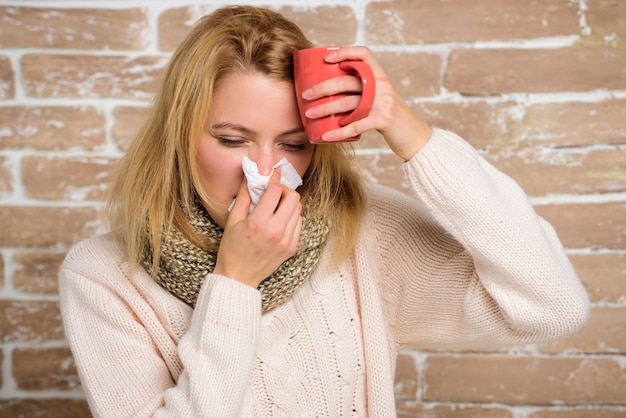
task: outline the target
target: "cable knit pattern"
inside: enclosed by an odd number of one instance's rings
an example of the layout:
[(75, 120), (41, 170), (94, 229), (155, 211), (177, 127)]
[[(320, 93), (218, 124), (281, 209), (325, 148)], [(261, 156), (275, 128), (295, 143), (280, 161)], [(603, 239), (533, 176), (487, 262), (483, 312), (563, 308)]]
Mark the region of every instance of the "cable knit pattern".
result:
[(459, 137), (437, 129), (428, 143), (403, 169), (415, 195), (411, 197), (373, 184), (368, 191), (368, 210), (355, 251), (339, 268), (330, 268), (329, 244), (314, 272), (286, 303), (263, 315), (259, 291), (223, 276), (209, 274), (201, 288), (195, 310), (168, 292), (142, 271), (131, 277), (121, 249), (106, 235), (81, 242), (69, 252), (60, 274), (61, 307), (67, 335), (85, 392), (95, 417), (252, 417), (395, 416), (393, 381), (397, 349), (407, 345), (423, 348), (479, 348), (563, 338), (580, 328), (587, 318), (590, 303), (552, 228), (535, 214), (525, 195), (513, 181), (493, 168)]
[(257, 349), (257, 361), (251, 380), (253, 389), (264, 387), (261, 391), (255, 390), (256, 400), (260, 406), (257, 410), (257, 416), (292, 417), (297, 410), (297, 416), (310, 417), (335, 416), (336, 411), (354, 411), (354, 416), (365, 416), (363, 353), (360, 345), (361, 336), (353, 282), (337, 272), (324, 277), (317, 275), (303, 285), (303, 289), (296, 293), (293, 302), (277, 309), (275, 314), (263, 316), (262, 327), (267, 331), (262, 337)]

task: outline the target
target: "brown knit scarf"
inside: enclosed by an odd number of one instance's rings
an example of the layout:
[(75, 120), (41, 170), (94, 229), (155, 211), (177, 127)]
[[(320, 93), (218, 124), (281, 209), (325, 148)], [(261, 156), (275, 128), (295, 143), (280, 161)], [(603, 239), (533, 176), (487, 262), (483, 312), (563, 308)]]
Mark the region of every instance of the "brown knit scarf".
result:
[[(207, 251), (195, 245), (177, 229), (172, 228), (163, 241), (156, 281), (174, 295), (194, 307), (203, 282), (206, 276), (214, 270), (217, 255), (217, 251)], [(287, 301), (310, 275), (319, 260), (330, 229), (326, 220), (312, 217), (308, 214), (307, 205), (303, 203), (303, 226), (296, 254), (282, 263), (277, 270), (259, 284), (258, 289), (262, 295), (262, 309), (264, 313)], [(192, 209), (190, 224), (197, 232), (217, 247), (222, 238), (223, 230), (213, 222), (203, 206), (198, 201)], [(149, 247), (144, 253), (141, 264), (151, 276), (153, 259), (152, 252)]]

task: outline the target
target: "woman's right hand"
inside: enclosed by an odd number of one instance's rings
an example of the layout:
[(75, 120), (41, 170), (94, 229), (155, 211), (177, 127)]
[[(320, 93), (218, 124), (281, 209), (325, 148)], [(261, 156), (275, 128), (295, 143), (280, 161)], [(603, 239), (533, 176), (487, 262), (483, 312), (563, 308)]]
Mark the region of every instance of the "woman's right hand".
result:
[(245, 177), (237, 195), (236, 201), (227, 219), (219, 249), (214, 273), (229, 277), (256, 288), (262, 280), (268, 277), (287, 259), (296, 253), (302, 226), (300, 194), (280, 184), (280, 168), (275, 168), (265, 192), (252, 212), (248, 212), (251, 201)]

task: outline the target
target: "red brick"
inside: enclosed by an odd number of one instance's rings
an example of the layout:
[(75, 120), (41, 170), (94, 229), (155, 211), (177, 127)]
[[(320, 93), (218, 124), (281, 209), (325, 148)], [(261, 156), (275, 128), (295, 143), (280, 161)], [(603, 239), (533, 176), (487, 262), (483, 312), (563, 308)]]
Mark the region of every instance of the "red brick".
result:
[(403, 401), (396, 402), (397, 417), (400, 418), (513, 418), (514, 416), (512, 412), (504, 408), (487, 406), (483, 407), (461, 406), (450, 406), (446, 405), (428, 406), (420, 403)]
[(445, 79), (446, 85), (449, 91), (470, 95), (482, 95), (518, 92), (543, 93), (570, 91), (580, 92), (601, 89), (626, 89), (626, 48), (594, 48), (578, 45), (572, 47), (552, 49), (476, 49), (456, 50), (451, 53), (448, 70)]
[(108, 49), (137, 50), (145, 48), (147, 44), (148, 16), (145, 10), (136, 8), (120, 9), (84, 9), (9, 7), (0, 7), (0, 20), (3, 24), (0, 28), (0, 48), (53, 48), (76, 49)]
[(31, 399), (18, 398), (14, 399), (0, 399), (0, 416), (9, 417), (20, 417), (28, 418), (32, 417), (59, 418), (91, 418), (92, 416), (86, 401), (78, 399), (66, 399), (62, 398), (52, 399)]
[(375, 54), (377, 61), (383, 65), (384, 69), (394, 84), (395, 88), (400, 95), (406, 99), (413, 97), (425, 97), (434, 96), (440, 94), (443, 82), (441, 75), (442, 58), (439, 55), (419, 53), (407, 53), (379, 52)]
[(98, 211), (90, 207), (4, 206), (0, 206), (0, 247), (12, 247), (45, 248), (52, 247), (61, 248), (68, 247), (80, 240), (95, 235), (100, 225), (98, 221)]
[(0, 149), (17, 149), (60, 150), (81, 148), (87, 150), (92, 150), (105, 147), (105, 119), (103, 114), (92, 107), (83, 106), (79, 107), (52, 106), (48, 107), (30, 106), (3, 107), (0, 113)]
[(81, 55), (61, 55), (27, 54), (22, 57), (22, 71), (26, 92), (29, 96), (40, 97), (101, 97), (143, 99), (148, 99), (152, 97), (155, 91), (158, 80), (167, 61), (165, 57), (145, 56), (138, 57)]
[(626, 293), (626, 254), (590, 254), (588, 255), (578, 255), (570, 256), (573, 265), (588, 293), (592, 302), (605, 301), (611, 303), (617, 303)]
[(389, 149), (383, 137), (379, 132), (375, 131), (369, 131), (364, 133), (363, 133), (360, 140), (352, 143), (354, 150), (367, 150), (369, 151), (374, 150)]
[(204, 5), (199, 5), (192, 7), (186, 7), (174, 8), (166, 10), (159, 15), (158, 23), (159, 43), (160, 49), (164, 51), (173, 51), (180, 44), (200, 18), (215, 9), (215, 7)]
[(586, 403), (626, 403), (626, 375), (619, 360), (611, 358), (572, 358), (516, 357), (472, 355), (459, 356), (431, 355), (428, 359), (428, 365), (426, 371), (424, 400), (433, 401), (496, 402), (519, 405), (535, 404), (540, 405), (558, 403), (568, 405)]
[(135, 138), (141, 127), (143, 125), (148, 114), (148, 109), (144, 107), (134, 106), (118, 106), (113, 110), (114, 122), (111, 133), (113, 138), (119, 149), (123, 151), (127, 151), (131, 143)]
[(414, 44), (465, 41), (485, 41), (572, 35), (579, 35), (578, 5), (558, 0), (546, 0), (530, 4), (524, 0), (393, 0), (391, 1), (373, 1), (368, 4), (366, 14), (366, 31), (368, 43), (379, 44)]
[(533, 412), (527, 418), (625, 418), (624, 409), (618, 406), (614, 408), (607, 407), (591, 408), (580, 407), (575, 409), (545, 409)]
[(610, 203), (567, 204), (538, 206), (535, 211), (553, 225), (563, 244), (567, 248), (624, 248), (626, 244), (626, 202), (614, 202)]
[(13, 70), (12, 65), (8, 58), (0, 56), (0, 100), (14, 98), (15, 94), (15, 85), (14, 74)]
[[(283, 7), (274, 9), (296, 23), (311, 42), (318, 46), (333, 45), (351, 45), (356, 41), (357, 21), (352, 8), (344, 6), (320, 6), (303, 8), (299, 7)], [(211, 12), (216, 7), (204, 6), (175, 8), (164, 11), (159, 17), (159, 44), (161, 49), (165, 51), (173, 51), (182, 41), (199, 18)]]
[[(620, 192), (626, 190), (626, 158), (623, 153), (607, 151), (594, 151), (587, 154), (569, 154), (565, 151), (527, 149), (519, 153), (510, 155), (510, 150), (500, 151), (496, 150), (485, 155), (494, 165), (515, 179), (529, 196), (545, 196), (551, 194), (574, 194)], [(356, 156), (360, 168), (367, 178), (402, 191), (409, 191), (409, 186), (404, 179), (400, 160), (394, 155), (384, 153), (368, 154)]]
[(486, 156), (495, 166), (515, 179), (530, 196), (543, 196), (551, 194), (584, 194), (621, 192), (626, 191), (626, 149), (593, 151), (576, 149), (571, 150), (543, 148), (527, 148), (513, 153), (509, 150), (490, 152)]
[(626, 353), (626, 308), (608, 307), (596, 307), (591, 310), (590, 318), (588, 322), (581, 331), (566, 339), (547, 343), (541, 345), (541, 350), (545, 352), (556, 353), (567, 351), (572, 351), (586, 353)]
[(409, 184), (405, 181), (402, 169), (402, 160), (394, 154), (382, 153), (357, 155), (356, 160), (360, 170), (366, 180), (373, 181), (403, 192), (409, 193), (410, 188)]
[(27, 348), (23, 349), (17, 348), (12, 351), (13, 369), (13, 375), (17, 388), (30, 391), (45, 390), (59, 390), (64, 391), (73, 390), (80, 388), (80, 384), (71, 351), (67, 348)]
[[(548, 103), (532, 105), (527, 108), (513, 102), (495, 103), (473, 100), (464, 102), (432, 103), (426, 102), (411, 105), (416, 114), (432, 127), (440, 128), (452, 131), (458, 134), (477, 148), (507, 148), (534, 145), (544, 145), (556, 147), (589, 145), (598, 143), (623, 144), (626, 139), (626, 100), (612, 100), (588, 103), (584, 102)], [(362, 140), (356, 147), (374, 147)]]
[(514, 130), (517, 137), (533, 145), (540, 144), (554, 146), (576, 146), (600, 143), (624, 143), (626, 139), (626, 100), (616, 100), (596, 102), (589, 102), (545, 103), (532, 105), (525, 110), (524, 117), (515, 125)]
[(419, 385), (419, 376), (418, 367), (414, 358), (410, 354), (404, 353), (400, 353), (397, 357), (395, 379), (395, 395), (396, 399), (402, 399), (415, 400), (417, 397), (417, 393)]
[(356, 41), (358, 23), (352, 7), (337, 5), (338, 6), (296, 7), (284, 7), (276, 10), (289, 19), (295, 22), (301, 29), (307, 38), (316, 46), (338, 45), (345, 46), (354, 44)]
[(617, 36), (622, 38), (626, 38), (626, 3), (621, 0), (594, 0), (587, 3), (587, 10), (585, 14), (587, 24), (591, 29), (591, 34), (597, 36), (613, 38), (612, 37)]
[(26, 191), (30, 197), (42, 200), (61, 200), (72, 201), (99, 200), (103, 198), (103, 193), (108, 184), (110, 172), (116, 160), (111, 158), (99, 157), (62, 157), (24, 156), (22, 163), (22, 173), (23, 181)]
[(0, 317), (0, 343), (33, 342), (43, 342), (53, 340), (59, 340), (64, 338), (60, 311), (57, 303), (44, 301), (34, 301), (0, 300), (0, 311), (4, 313)]
[(509, 131), (513, 122), (512, 114), (516, 106), (511, 103), (489, 103), (480, 101), (480, 102), (446, 103), (424, 103), (413, 106), (416, 113), (431, 127), (444, 129), (454, 132), (477, 148), (496, 148), (512, 146), (514, 139)]
[(15, 268), (13, 275), (13, 286), (17, 291), (29, 293), (54, 294), (58, 293), (58, 272), (66, 253), (16, 253), (13, 257)]
[(6, 157), (0, 156), (0, 196), (12, 193), (14, 189), (13, 188), (14, 180), (13, 175), (11, 169), (11, 160)]

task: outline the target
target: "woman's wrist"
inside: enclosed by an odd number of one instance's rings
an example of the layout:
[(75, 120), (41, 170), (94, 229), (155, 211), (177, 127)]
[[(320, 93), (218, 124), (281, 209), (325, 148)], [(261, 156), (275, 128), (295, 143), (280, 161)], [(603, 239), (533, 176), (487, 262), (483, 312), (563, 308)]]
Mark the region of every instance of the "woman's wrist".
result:
[(386, 140), (392, 151), (406, 162), (413, 158), (419, 151), (429, 140), (432, 134), (432, 129), (425, 123), (405, 104), (399, 110), (400, 115), (389, 127), (387, 132), (382, 132)]

